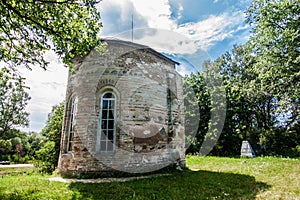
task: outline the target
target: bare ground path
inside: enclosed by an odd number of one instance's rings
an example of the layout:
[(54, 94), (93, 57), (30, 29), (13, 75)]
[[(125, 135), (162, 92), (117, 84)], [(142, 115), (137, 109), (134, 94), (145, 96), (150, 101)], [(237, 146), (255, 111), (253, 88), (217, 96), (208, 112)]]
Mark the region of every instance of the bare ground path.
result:
[[(156, 175), (141, 176), (133, 177), (115, 178), (106, 178), (88, 179), (81, 179), (69, 178), (55, 177), (51, 177), (47, 179), (50, 181), (54, 181), (68, 183), (73, 183), (77, 182), (82, 183), (95, 183), (114, 182), (124, 182), (128, 181), (133, 180), (148, 178), (160, 176), (168, 176), (171, 174), (154, 174)], [(8, 165), (0, 165), (0, 168), (34, 168), (34, 165), (32, 164), (12, 164)]]
[(32, 164), (12, 164), (8, 165), (0, 165), (0, 168), (32, 168), (35, 166)]
[(157, 174), (155, 175), (143, 176), (133, 177), (115, 178), (106, 178), (88, 179), (74, 179), (70, 178), (54, 177), (48, 178), (49, 181), (51, 181), (66, 182), (64, 183), (70, 182), (75, 183), (73, 182), (88, 183), (96, 183), (113, 182), (125, 182), (127, 181), (141, 179), (154, 177), (161, 176), (167, 176), (171, 174)]

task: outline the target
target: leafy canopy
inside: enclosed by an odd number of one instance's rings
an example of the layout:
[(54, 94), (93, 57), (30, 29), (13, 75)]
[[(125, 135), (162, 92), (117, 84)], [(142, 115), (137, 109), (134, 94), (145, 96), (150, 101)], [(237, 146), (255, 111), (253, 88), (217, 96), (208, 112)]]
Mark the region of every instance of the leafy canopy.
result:
[(0, 138), (7, 134), (10, 130), (15, 128), (17, 126), (27, 126), (29, 122), (28, 117), (29, 113), (25, 112), (25, 108), (30, 98), (26, 90), (29, 89), (25, 86), (24, 79), (15, 73), (12, 73), (10, 69), (2, 68), (0, 71)]
[(94, 0), (9, 0), (4, 1), (0, 1), (0, 11), (1, 15), (0, 22), (0, 60), (12, 67), (19, 65), (24, 65), (28, 68), (31, 68), (31, 65), (37, 65), (45, 69), (48, 63), (43, 57), (44, 52), (51, 49), (55, 51), (62, 59), (65, 64), (71, 66), (71, 60), (76, 55), (80, 56), (84, 55), (99, 44), (99, 39), (97, 35), (102, 25), (100, 21), (100, 14), (95, 7), (98, 2)]
[[(253, 27), (251, 35), (248, 42), (242, 46), (236, 46), (231, 52), (227, 52), (215, 61), (211, 63), (206, 63), (207, 72), (218, 74), (222, 77), (222, 84), (225, 88), (226, 94), (226, 117), (222, 133), (218, 141), (211, 154), (224, 156), (233, 155), (239, 155), (241, 140), (249, 140), (258, 154), (291, 156), (296, 157), (300, 155), (299, 131), (300, 123), (300, 31), (300, 0), (254, 0), (247, 11), (247, 22)], [(194, 88), (194, 86), (201, 87), (202, 83), (197, 81), (202, 75), (199, 74), (190, 76), (185, 83)], [(203, 135), (210, 125), (205, 124), (198, 131), (196, 137), (198, 143), (202, 141), (202, 137), (197, 137)], [(205, 90), (195, 90), (196, 96), (199, 97), (207, 93)], [(207, 98), (202, 98), (202, 106), (210, 100), (212, 106), (215, 100)], [(200, 114), (199, 119), (200, 124), (204, 122), (207, 115)], [(206, 76), (204, 84), (208, 83), (210, 77), (214, 81), (214, 76)], [(213, 96), (214, 89), (207, 91)], [(206, 111), (212, 113), (213, 105), (212, 109)], [(193, 154), (195, 149), (190, 149)], [(216, 81), (220, 80), (216, 75)], [(185, 113), (190, 115), (194, 113)]]
[(256, 61), (253, 70), (257, 75), (256, 82), (253, 82), (253, 86), (259, 87), (259, 90), (264, 91), (270, 95), (272, 95), (283, 113), (290, 113), (283, 118), (289, 118), (287, 125), (291, 124), (300, 119), (300, 94), (299, 90), (300, 86), (300, 0), (254, 0), (247, 12), (247, 22), (253, 26), (252, 34), (248, 43), (248, 46), (256, 57)]
[(45, 172), (50, 173), (57, 167), (59, 155), (60, 145), (61, 132), (62, 126), (64, 107), (64, 103), (63, 102), (58, 105), (54, 106), (53, 105), (52, 112), (48, 115), (48, 119), (45, 126), (41, 132), (42, 135), (46, 138), (46, 142), (42, 148), (38, 151), (36, 152), (37, 158), (40, 162), (40, 170)]

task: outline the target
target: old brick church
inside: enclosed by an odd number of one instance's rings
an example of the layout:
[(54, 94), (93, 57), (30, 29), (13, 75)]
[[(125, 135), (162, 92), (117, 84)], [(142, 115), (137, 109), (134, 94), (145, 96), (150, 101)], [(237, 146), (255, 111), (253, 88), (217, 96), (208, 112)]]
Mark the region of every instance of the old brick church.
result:
[(146, 46), (130, 42), (118, 40), (103, 40), (107, 45), (105, 53), (100, 53), (95, 50), (83, 58), (78, 58), (73, 61), (75, 72), (69, 74), (66, 96), (66, 101), (61, 142), (61, 147), (58, 168), (58, 173), (63, 174), (79, 175), (83, 173), (102, 173), (119, 171), (133, 173), (140, 173), (154, 171), (172, 164), (185, 164), (184, 122), (183, 103), (182, 78), (175, 69), (176, 62)]

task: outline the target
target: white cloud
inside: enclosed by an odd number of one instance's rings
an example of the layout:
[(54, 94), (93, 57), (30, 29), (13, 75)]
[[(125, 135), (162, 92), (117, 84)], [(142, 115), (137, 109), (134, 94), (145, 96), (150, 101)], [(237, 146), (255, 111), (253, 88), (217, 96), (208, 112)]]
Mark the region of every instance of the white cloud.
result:
[[(112, 0), (103, 0), (99, 5), (99, 9), (102, 14), (102, 19), (104, 27), (102, 29), (103, 34), (114, 32), (116, 31), (109, 31), (104, 29), (114, 29), (119, 30), (119, 34), (123, 31), (127, 31), (131, 24), (131, 15), (134, 14), (134, 24), (135, 28), (147, 28), (164, 29), (171, 30), (177, 27), (177, 25), (175, 21), (171, 19), (171, 8), (167, 0)], [(123, 27), (125, 22), (127, 30), (120, 30), (119, 26)]]
[[(143, 29), (145, 30), (141, 30), (146, 33), (148, 32), (150, 34), (145, 34), (144, 37), (134, 41), (135, 42), (143, 44), (149, 46), (154, 49), (160, 52), (171, 53), (193, 53), (197, 51), (197, 47), (196, 46), (191, 39), (182, 34), (177, 33), (176, 31), (172, 31), (163, 29)], [(140, 31), (140, 30), (134, 30), (136, 31), (134, 32)]]
[(20, 70), (22, 77), (26, 78), (26, 85), (30, 87), (29, 94), (31, 98), (28, 105), (26, 109), (30, 114), (30, 128), (21, 129), (28, 131), (28, 130), (39, 131), (42, 129), (47, 118), (48, 113), (50, 113), (53, 106), (61, 102), (65, 99), (65, 94), (67, 81), (68, 69), (60, 62), (58, 57), (56, 56), (54, 52), (50, 51), (45, 54), (45, 59), (51, 63), (46, 71), (41, 68), (33, 66), (33, 68), (31, 71), (22, 67)]
[[(101, 36), (113, 36), (130, 39), (131, 33), (131, 16), (134, 15), (134, 42), (147, 45), (159, 51), (186, 55), (187, 60), (198, 69), (197, 63), (201, 63), (207, 56), (199, 49), (207, 50), (215, 44), (233, 36), (237, 31), (241, 31), (248, 28), (240, 25), (244, 19), (244, 15), (242, 12), (232, 13), (227, 12), (219, 15), (210, 15), (206, 20), (190, 22), (178, 25), (178, 20), (184, 17), (182, 15), (184, 7), (178, 1), (176, 9), (176, 15), (171, 17), (172, 13), (172, 9), (170, 5), (170, 0), (102, 0), (99, 7), (103, 24), (101, 31)], [(27, 109), (31, 114), (31, 125), (30, 130), (34, 130), (39, 131), (43, 126), (48, 114), (51, 110), (52, 106), (57, 104), (64, 100), (67, 81), (67, 75), (68, 69), (63, 67), (53, 52), (49, 52), (45, 55), (51, 63), (47, 72), (35, 66), (32, 71), (25, 69), (21, 70), (25, 78), (27, 78), (26, 82), (31, 88), (29, 92), (32, 98)], [(186, 66), (181, 66), (179, 70), (184, 74), (191, 70)], [(212, 3), (220, 3), (220, 0), (213, 0)], [(249, 0), (242, 0), (246, 4)], [(195, 56), (189, 58), (187, 54)], [(247, 34), (240, 36), (246, 38)]]
[(103, 24), (103, 28), (100, 29), (100, 34), (102, 37), (105, 36), (114, 36), (114, 35), (122, 33), (122, 32), (131, 30), (132, 15), (134, 19), (134, 28), (148, 27), (147, 22), (146, 18), (145, 20), (140, 14), (139, 15), (133, 5), (133, 3), (129, 0), (104, 0), (99, 4), (99, 8), (101, 15), (101, 20)]
[(116, 8), (118, 12), (119, 17), (120, 15), (120, 20), (124, 20), (123, 21), (127, 19), (127, 15), (131, 12), (135, 11), (134, 10), (132, 3), (130, 0), (110, 0), (103, 0), (99, 5), (99, 9), (104, 11), (102, 12), (104, 13), (108, 13), (112, 8)]
[(177, 15), (178, 13), (177, 20), (178, 20), (182, 19), (183, 15), (182, 16), (183, 8), (183, 7), (180, 3), (178, 6), (178, 9), (177, 13), (178, 11)]
[(132, 0), (133, 4), (137, 11), (140, 15), (147, 19), (149, 27), (151, 28), (162, 29), (172, 30), (173, 29), (177, 26), (175, 22), (170, 18), (171, 14), (171, 8), (169, 4), (168, 0), (150, 0), (152, 1), (146, 0)]
[(177, 66), (176, 70), (177, 70), (179, 74), (183, 77), (187, 75), (191, 74), (190, 70), (188, 69), (189, 68), (184, 65), (180, 65), (178, 66)]
[[(168, 53), (193, 53), (197, 51), (197, 49), (207, 50), (216, 43), (232, 36), (237, 30), (235, 30), (236, 26), (244, 21), (243, 12), (231, 13), (224, 13), (220, 15), (211, 15), (206, 19), (201, 21), (182, 24), (178, 26), (177, 21), (181, 16), (183, 9), (182, 5), (179, 4), (177, 19), (172, 19), (171, 15), (172, 13), (170, 4), (168, 0), (118, 0), (104, 0), (99, 4), (103, 4), (100, 8), (104, 12), (113, 5), (114, 9), (120, 10), (121, 18), (126, 18), (128, 22), (125, 22), (128, 24), (126, 30), (121, 30), (116, 27), (114, 28), (119, 30), (119, 34), (114, 34), (114, 37), (131, 40), (131, 36), (130, 23), (128, 18), (134, 11), (136, 18), (144, 19), (147, 23), (144, 22), (144, 27), (139, 24), (134, 28), (143, 28), (141, 29), (134, 29), (134, 42), (145, 44), (157, 50), (161, 49)], [(121, 23), (112, 17), (105, 23), (103, 28), (114, 29), (110, 24), (115, 24), (115, 26), (122, 26)], [(144, 31), (149, 28), (156, 31), (147, 31)]]
[(202, 21), (196, 22), (192, 22), (183, 24), (176, 30), (180, 33), (187, 36), (197, 44), (199, 48), (206, 50), (214, 44), (219, 41), (225, 40), (224, 39), (232, 36), (232, 35), (236, 30), (233, 29), (233, 27), (241, 23), (243, 19), (238, 16), (231, 16), (227, 13), (225, 13), (219, 16), (212, 15), (208, 18)]

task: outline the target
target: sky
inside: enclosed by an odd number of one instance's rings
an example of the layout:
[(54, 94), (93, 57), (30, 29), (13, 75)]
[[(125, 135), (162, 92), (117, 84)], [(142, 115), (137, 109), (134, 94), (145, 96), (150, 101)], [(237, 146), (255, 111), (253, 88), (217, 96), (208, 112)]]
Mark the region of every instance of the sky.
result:
[[(245, 11), (251, 3), (251, 0), (149, 0), (102, 0), (97, 7), (100, 11), (103, 26), (99, 34), (103, 38), (107, 38), (127, 40), (131, 41), (133, 36), (133, 42), (146, 45), (181, 63), (176, 69), (183, 75), (198, 71), (201, 71), (201, 65), (203, 61), (209, 59), (214, 60), (226, 52), (231, 50), (234, 45), (242, 44), (246, 42), (250, 34), (250, 28), (245, 22)], [(31, 99), (26, 109), (30, 114), (30, 126), (21, 130), (40, 132), (45, 125), (49, 113), (51, 112), (52, 106), (57, 105), (65, 99), (68, 72), (54, 52), (49, 51), (44, 55), (50, 63), (47, 71), (36, 67), (31, 71), (27, 69), (21, 69), (22, 76), (26, 78), (26, 83), (30, 88), (29, 92)]]

